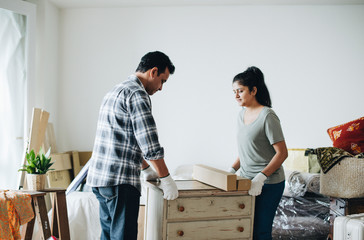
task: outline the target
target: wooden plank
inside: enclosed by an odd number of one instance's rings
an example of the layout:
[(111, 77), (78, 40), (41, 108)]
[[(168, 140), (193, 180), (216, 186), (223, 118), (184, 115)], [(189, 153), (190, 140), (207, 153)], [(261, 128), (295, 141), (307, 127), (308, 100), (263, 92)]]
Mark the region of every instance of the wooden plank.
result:
[(65, 193), (64, 191), (62, 192), (57, 192), (56, 195), (56, 206), (57, 212), (56, 210), (57, 216), (57, 221), (58, 227), (59, 239), (68, 240), (70, 239), (69, 224), (67, 212), (67, 206)]
[(31, 131), (28, 150), (30, 151), (33, 149), (35, 153), (38, 153), (44, 141), (45, 136), (45, 132), (47, 127), (49, 117), (49, 113), (43, 110), (34, 107), (33, 112), (33, 116), (32, 120)]
[(249, 179), (238, 176), (237, 177), (237, 190), (240, 191), (246, 191), (250, 190), (251, 186), (251, 180)]
[[(30, 152), (32, 149), (37, 154), (39, 151), (44, 141), (45, 136), (45, 132), (47, 127), (49, 117), (49, 113), (45, 111), (38, 108), (33, 108), (33, 112), (32, 116), (31, 127), (30, 131), (29, 142), (27, 146), (27, 150)], [(25, 171), (23, 171), (20, 176), (19, 184), (19, 188), (27, 189), (27, 184), (25, 176)], [(23, 161), (22, 165), (26, 164), (26, 151), (24, 151), (23, 156)]]
[(38, 141), (38, 136), (40, 121), (41, 116), (41, 112), (42, 110), (38, 108), (33, 108), (32, 118), (31, 122), (29, 139), (28, 148), (29, 152), (32, 148), (36, 154), (39, 150), (39, 149), (40, 148), (36, 149), (36, 145)]
[(31, 201), (32, 207), (34, 214), (34, 218), (27, 223), (22, 226), (21, 239), (27, 240), (31, 240), (33, 235), (34, 225), (36, 216), (34, 206), (34, 198), (37, 198), (34, 196), (32, 196), (32, 200)]
[(58, 211), (57, 207), (56, 198), (57, 198), (56, 193), (50, 193), (53, 195), (52, 202), (52, 208), (51, 225), (51, 232), (52, 236), (59, 237), (58, 224), (58, 216), (57, 211)]
[(45, 135), (46, 130), (47, 128), (49, 117), (49, 112), (42, 110), (41, 113), (40, 119), (38, 132), (37, 145), (35, 146), (38, 150), (37, 152), (39, 151), (40, 147), (42, 147), (44, 143)]
[[(41, 113), (41, 109), (37, 108), (33, 108), (31, 123), (30, 127), (29, 140), (25, 149), (22, 156), (22, 162), (21, 166), (25, 165), (26, 163), (26, 154), (29, 149), (32, 149), (33, 145), (35, 145), (35, 142), (37, 142), (37, 138), (38, 134), (40, 118)], [(27, 185), (25, 175), (26, 171), (22, 171), (20, 175), (19, 182), (18, 181), (19, 189), (27, 189)]]
[(235, 191), (237, 187), (236, 185), (237, 177), (236, 175), (219, 169), (204, 165), (200, 164), (198, 164), (193, 166), (193, 178), (197, 180), (220, 189), (227, 191)]
[(49, 122), (47, 125), (45, 136), (44, 143), (45, 152), (47, 152), (49, 148), (51, 149), (51, 153), (55, 153), (59, 152), (57, 150), (55, 134), (53, 124)]
[(34, 206), (38, 224), (38, 225), (40, 228), (40, 232), (42, 233), (41, 238), (43, 240), (45, 240), (52, 236), (51, 235), (50, 226), (47, 214), (47, 210), (45, 204), (44, 196), (38, 196), (40, 197), (36, 197), (35, 202), (34, 200), (35, 206)]
[[(179, 198), (188, 197), (196, 197), (203, 196), (207, 194), (210, 194), (216, 196), (236, 196), (240, 195), (244, 192), (244, 194), (247, 194), (247, 191), (227, 191), (222, 190), (217, 188), (198, 181), (196, 180), (175, 180), (175, 182), (177, 186), (179, 194)], [(158, 189), (162, 194), (162, 189), (158, 186), (160, 186), (160, 182), (147, 181), (142, 184), (149, 188), (153, 188), (154, 190)], [(192, 182), (190, 181), (196, 182), (193, 184), (187, 184), (184, 182)], [(205, 187), (201, 187), (202, 184)]]

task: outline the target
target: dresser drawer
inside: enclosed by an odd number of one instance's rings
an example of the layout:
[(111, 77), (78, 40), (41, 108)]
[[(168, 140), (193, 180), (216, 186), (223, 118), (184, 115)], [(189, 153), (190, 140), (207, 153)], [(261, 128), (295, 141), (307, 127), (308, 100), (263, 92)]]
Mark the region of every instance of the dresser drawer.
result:
[(216, 239), (240, 239), (249, 238), (251, 234), (251, 221), (248, 217), (247, 219), (240, 219), (218, 220), (205, 221), (183, 222), (167, 223), (167, 240), (178, 239), (200, 239), (209, 239), (207, 240)]
[(178, 198), (172, 201), (168, 201), (167, 212), (167, 219), (183, 219), (217, 217), (228, 217), (235, 216), (240, 217), (243, 215), (251, 215), (252, 211), (252, 196), (226, 196), (222, 197), (218, 196), (214, 196), (212, 197), (200, 197), (182, 198)]

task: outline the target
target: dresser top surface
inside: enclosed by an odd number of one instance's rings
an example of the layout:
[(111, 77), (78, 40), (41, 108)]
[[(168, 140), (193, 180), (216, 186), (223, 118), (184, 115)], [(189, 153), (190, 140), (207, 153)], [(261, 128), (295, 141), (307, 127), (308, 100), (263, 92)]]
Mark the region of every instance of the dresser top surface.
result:
[[(237, 194), (241, 195), (242, 194), (247, 194), (247, 191), (225, 191), (209, 185), (203, 183), (196, 180), (175, 180), (178, 190), (180, 195), (198, 193), (209, 193), (215, 195), (222, 195), (229, 194), (229, 195), (233, 194), (233, 195)], [(154, 189), (160, 189), (159, 186), (160, 182), (156, 182), (148, 181), (143, 183), (146, 187), (150, 187)]]
[[(208, 185), (195, 180), (175, 180), (175, 182), (179, 191), (184, 191), (203, 190), (214, 190), (218, 188), (216, 188)], [(143, 183), (150, 187), (150, 186), (154, 186), (159, 188), (160, 182), (150, 181), (148, 181)]]

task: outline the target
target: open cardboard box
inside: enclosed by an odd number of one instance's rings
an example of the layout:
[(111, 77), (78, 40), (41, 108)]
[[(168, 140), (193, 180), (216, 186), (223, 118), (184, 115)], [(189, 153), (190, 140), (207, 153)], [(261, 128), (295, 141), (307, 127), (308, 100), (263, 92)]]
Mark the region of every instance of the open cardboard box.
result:
[(71, 182), (71, 172), (72, 168), (71, 159), (71, 154), (69, 153), (54, 153), (49, 156), (53, 159), (51, 160), (55, 163), (50, 167), (55, 170), (53, 170), (48, 172), (47, 175), (48, 184), (49, 188), (67, 188), (68, 186)]
[(77, 175), (85, 164), (86, 164), (91, 157), (92, 153), (92, 151), (72, 151), (72, 157), (73, 173), (73, 177), (76, 177)]
[(51, 168), (55, 170), (50, 171), (47, 173), (48, 185), (49, 188), (64, 188), (66, 189), (74, 178), (79, 173), (81, 169), (87, 162), (91, 158), (92, 152), (90, 151), (85, 151), (81, 152), (77, 151), (70, 151), (63, 153), (55, 153), (51, 154), (52, 162), (54, 162)]

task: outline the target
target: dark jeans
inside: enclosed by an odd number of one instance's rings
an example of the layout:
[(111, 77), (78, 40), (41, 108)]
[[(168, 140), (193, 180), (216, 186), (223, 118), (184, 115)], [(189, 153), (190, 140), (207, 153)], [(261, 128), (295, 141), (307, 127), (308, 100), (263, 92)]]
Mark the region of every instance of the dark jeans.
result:
[(126, 184), (107, 187), (93, 187), (92, 190), (96, 196), (100, 204), (99, 210), (100, 214), (100, 221), (102, 230), (101, 235), (101, 240), (109, 240), (113, 239), (118, 240), (130, 240), (137, 239), (138, 227), (138, 218), (140, 199), (140, 192), (135, 187)]
[(264, 184), (262, 191), (260, 195), (256, 197), (255, 208), (253, 239), (256, 240), (272, 240), (272, 228), (273, 222), (277, 208), (281, 199), (285, 185), (285, 181), (279, 183), (275, 184)]

